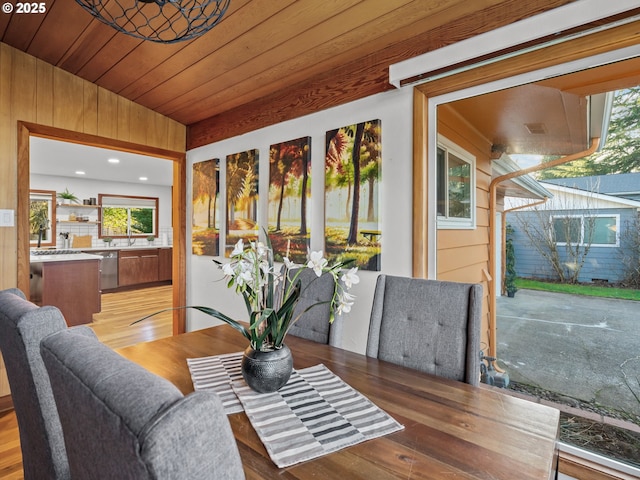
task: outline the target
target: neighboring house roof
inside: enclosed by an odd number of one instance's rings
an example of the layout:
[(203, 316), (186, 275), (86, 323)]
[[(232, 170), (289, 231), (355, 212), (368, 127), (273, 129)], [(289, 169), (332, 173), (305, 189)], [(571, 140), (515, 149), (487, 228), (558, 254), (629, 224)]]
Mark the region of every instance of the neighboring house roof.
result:
[[(550, 198), (554, 195), (542, 185), (529, 175), (523, 175), (506, 181), (500, 184), (499, 189), (504, 195), (509, 197), (530, 198), (541, 199)], [(503, 154), (499, 159), (493, 160), (492, 165), (492, 179), (521, 169), (519, 165), (507, 155)]]
[(640, 173), (627, 173), (623, 174), (618, 174), (578, 177), (552, 179), (540, 181), (544, 183), (559, 185), (597, 193), (604, 194), (636, 200), (640, 199)]
[(631, 208), (640, 209), (640, 201), (616, 196), (593, 192), (588, 189), (581, 189), (552, 184), (546, 182), (542, 182), (553, 194), (553, 199), (546, 203), (543, 208), (549, 210), (587, 209), (589, 210), (611, 208)]

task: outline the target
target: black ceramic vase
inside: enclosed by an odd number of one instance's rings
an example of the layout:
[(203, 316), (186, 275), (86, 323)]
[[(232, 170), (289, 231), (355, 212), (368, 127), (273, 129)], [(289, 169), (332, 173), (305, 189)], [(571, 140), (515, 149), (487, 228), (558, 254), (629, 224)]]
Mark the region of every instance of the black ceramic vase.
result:
[(258, 351), (249, 346), (244, 352), (241, 364), (241, 369), (243, 377), (250, 388), (260, 393), (270, 393), (278, 390), (288, 382), (293, 368), (293, 363), (291, 351), (286, 345), (282, 345), (282, 348), (268, 351)]

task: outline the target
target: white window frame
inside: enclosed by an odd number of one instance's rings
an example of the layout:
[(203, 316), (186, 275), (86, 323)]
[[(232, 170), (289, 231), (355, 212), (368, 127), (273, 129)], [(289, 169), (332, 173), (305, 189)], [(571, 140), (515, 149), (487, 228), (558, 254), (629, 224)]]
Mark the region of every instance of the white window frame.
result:
[[(584, 240), (585, 230), (585, 218), (615, 218), (616, 229), (615, 244), (604, 244), (592, 242), (589, 246), (593, 247), (614, 248), (619, 247), (620, 233), (620, 214), (593, 214), (589, 215), (571, 214), (567, 214), (565, 215), (551, 215), (550, 217), (551, 227), (550, 232), (553, 237), (555, 235), (554, 222), (555, 219), (570, 218), (581, 218), (580, 235), (580, 240), (578, 244), (580, 246), (585, 246)], [(556, 245), (561, 246), (566, 246), (567, 242), (555, 242)]]
[[(476, 229), (476, 157), (445, 137), (439, 134), (437, 148), (452, 153), (457, 157), (470, 165), (470, 218), (461, 218), (449, 217), (445, 215), (437, 214), (437, 229)], [(445, 187), (445, 197), (448, 201), (449, 196), (448, 185), (447, 181)], [(439, 172), (436, 172), (436, 178), (439, 178)], [(444, 211), (448, 211), (448, 207)]]

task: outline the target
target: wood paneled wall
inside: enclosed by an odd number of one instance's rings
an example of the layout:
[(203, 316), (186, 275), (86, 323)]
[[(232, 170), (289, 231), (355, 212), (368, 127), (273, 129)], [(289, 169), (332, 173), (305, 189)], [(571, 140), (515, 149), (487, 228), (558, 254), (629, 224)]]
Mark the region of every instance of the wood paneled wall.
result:
[[(18, 169), (29, 169), (19, 162), (18, 143), (19, 121), (78, 133), (77, 141), (82, 141), (82, 135), (92, 135), (97, 139), (104, 138), (132, 144), (184, 154), (186, 142), (186, 127), (170, 119), (103, 89), (93, 84), (0, 42), (0, 209), (8, 209), (17, 214), (19, 189), (18, 182)], [(18, 234), (17, 217), (13, 227), (0, 227), (0, 289), (18, 286)], [(4, 366), (0, 363), (0, 396), (8, 394)]]

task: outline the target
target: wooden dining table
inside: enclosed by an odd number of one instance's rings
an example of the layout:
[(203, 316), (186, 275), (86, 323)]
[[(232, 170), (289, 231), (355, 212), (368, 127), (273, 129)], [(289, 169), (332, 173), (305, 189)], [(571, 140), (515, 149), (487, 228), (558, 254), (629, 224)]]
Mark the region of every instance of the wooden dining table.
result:
[[(478, 387), (423, 373), (345, 350), (312, 342), (289, 335), (286, 342), (293, 354), (294, 368), (299, 369), (322, 364), (402, 424), (404, 430), (364, 442), (318, 458), (281, 469), (275, 466), (245, 413), (230, 414), (229, 420), (236, 439), (247, 479), (338, 479), (342, 480), (427, 479), (461, 479), (548, 480), (556, 477), (558, 452), (559, 410), (508, 395), (498, 388), (482, 385)], [(118, 349), (120, 354), (173, 383), (186, 395), (194, 390), (186, 359), (238, 352), (247, 347), (246, 339), (231, 327), (223, 325)]]

